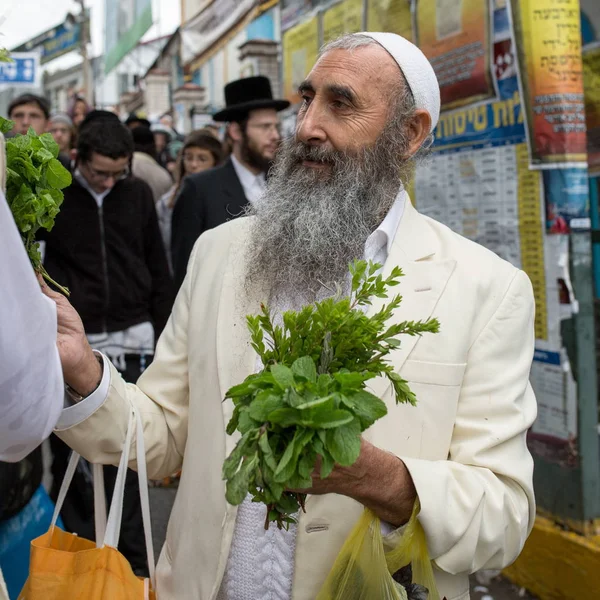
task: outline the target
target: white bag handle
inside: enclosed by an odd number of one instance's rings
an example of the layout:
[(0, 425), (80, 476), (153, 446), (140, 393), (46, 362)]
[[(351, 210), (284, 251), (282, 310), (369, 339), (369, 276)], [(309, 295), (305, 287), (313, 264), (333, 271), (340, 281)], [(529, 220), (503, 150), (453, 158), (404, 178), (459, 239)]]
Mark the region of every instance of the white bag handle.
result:
[(106, 529), (107, 518), (106, 503), (106, 497), (104, 481), (104, 474), (103, 465), (99, 464), (93, 464), (94, 511), (95, 517), (95, 528), (96, 544), (98, 548), (103, 546)]
[[(106, 528), (106, 501), (102, 465), (93, 464), (94, 511), (96, 538), (96, 544), (98, 548), (102, 547)], [(78, 453), (72, 451), (55, 506), (50, 528), (55, 526), (79, 462), (81, 457)]]
[[(119, 539), (121, 525), (125, 487), (125, 482), (134, 427), (136, 431), (136, 448), (140, 498), (149, 572), (153, 588), (156, 590), (154, 553), (151, 529), (151, 523), (143, 430), (143, 424), (138, 409), (131, 402), (131, 409), (126, 437), (118, 469), (108, 520), (106, 520), (106, 506), (102, 465), (93, 464), (94, 484), (94, 504), (97, 547), (109, 546), (117, 548)], [(73, 451), (60, 489), (51, 523), (51, 528), (55, 526), (74, 475), (80, 455)]]
[(154, 553), (152, 536), (146, 464), (146, 458), (143, 430), (143, 425), (138, 408), (131, 402), (131, 409), (127, 434), (120, 462), (107, 523), (104, 544), (115, 548), (118, 546), (121, 524), (126, 475), (134, 428), (136, 432), (136, 444), (137, 466), (140, 494), (140, 498), (149, 572), (153, 588), (156, 590)]

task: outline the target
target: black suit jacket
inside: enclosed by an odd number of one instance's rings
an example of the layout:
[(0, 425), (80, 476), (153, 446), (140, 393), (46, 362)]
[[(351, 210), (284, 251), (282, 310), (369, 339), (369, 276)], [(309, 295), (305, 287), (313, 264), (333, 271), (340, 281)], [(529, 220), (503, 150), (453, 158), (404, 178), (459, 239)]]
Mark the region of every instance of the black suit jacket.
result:
[(231, 159), (222, 165), (208, 171), (186, 177), (174, 207), (172, 219), (172, 235), (171, 250), (176, 286), (180, 287), (185, 276), (190, 255), (196, 240), (205, 231), (216, 227), (243, 214), (248, 204), (247, 200)]

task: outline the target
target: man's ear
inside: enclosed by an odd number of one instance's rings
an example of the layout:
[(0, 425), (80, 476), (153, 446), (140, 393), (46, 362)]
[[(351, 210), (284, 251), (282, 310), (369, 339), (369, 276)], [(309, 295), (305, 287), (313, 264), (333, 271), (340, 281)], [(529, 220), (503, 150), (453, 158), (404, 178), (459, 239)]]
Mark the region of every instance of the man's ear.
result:
[(431, 117), (429, 113), (423, 109), (417, 109), (414, 114), (408, 125), (409, 142), (408, 155), (412, 157), (426, 142), (430, 134), (431, 124)]
[(229, 135), (233, 141), (241, 141), (243, 138), (243, 134), (242, 129), (239, 123), (235, 122), (231, 122), (228, 126), (228, 131)]

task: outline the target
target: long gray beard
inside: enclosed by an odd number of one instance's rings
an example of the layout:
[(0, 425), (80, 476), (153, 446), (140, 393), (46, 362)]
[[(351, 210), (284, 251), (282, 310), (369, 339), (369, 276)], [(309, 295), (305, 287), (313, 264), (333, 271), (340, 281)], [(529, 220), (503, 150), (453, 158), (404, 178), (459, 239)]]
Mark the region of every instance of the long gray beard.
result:
[[(366, 239), (378, 227), (393, 204), (400, 188), (412, 172), (412, 163), (403, 159), (408, 143), (404, 134), (404, 124), (396, 121), (388, 125), (374, 146), (352, 155), (304, 144), (290, 139), (282, 145), (268, 181), (265, 195), (248, 213), (255, 216), (250, 240), (248, 282), (258, 278), (267, 283), (275, 297), (294, 298), (298, 306), (314, 301), (323, 290), (334, 290), (346, 282), (349, 262), (363, 257)], [(331, 171), (323, 172), (302, 166), (302, 160), (322, 160), (330, 163)]]

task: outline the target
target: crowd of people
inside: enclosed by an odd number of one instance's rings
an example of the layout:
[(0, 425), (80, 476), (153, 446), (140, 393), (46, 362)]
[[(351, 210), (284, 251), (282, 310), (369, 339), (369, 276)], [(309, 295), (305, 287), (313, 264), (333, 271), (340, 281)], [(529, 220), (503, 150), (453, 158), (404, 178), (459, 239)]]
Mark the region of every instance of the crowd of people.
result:
[[(138, 114), (121, 121), (117, 115), (74, 101), (69, 115), (51, 115), (46, 100), (30, 95), (15, 99), (9, 110), (17, 133), (51, 131), (61, 147), (61, 159), (74, 176), (52, 231), (44, 235), (44, 265), (52, 278), (70, 289), (69, 299), (42, 284), (43, 293), (56, 304), (57, 344), (66, 392), (66, 409), (52, 408), (55, 483), (61, 484), (69, 446), (93, 464), (118, 465), (133, 406), (140, 416), (149, 478), (161, 479), (181, 470), (181, 478), (155, 580), (159, 600), (315, 599), (344, 542), (366, 506), (380, 519), (387, 549), (397, 547), (416, 505), (441, 597), (469, 600), (468, 573), (481, 569), (502, 568), (518, 556), (534, 522), (533, 463), (525, 437), (536, 416), (535, 398), (528, 381), (534, 346), (532, 286), (524, 272), (416, 211), (407, 194), (416, 164), (430, 147), (440, 112), (440, 88), (431, 64), (414, 44), (390, 32), (345, 35), (327, 45), (298, 91), (302, 98), (294, 137), (281, 141), (277, 114), (290, 104), (273, 96), (269, 80), (261, 75), (232, 82), (225, 87), (226, 107), (212, 118), (226, 127), (227, 147), (211, 128), (187, 135), (174, 156), (168, 123), (154, 126)], [(224, 430), (234, 406), (223, 399), (228, 389), (260, 369), (246, 326), (246, 317), (267, 301), (277, 314), (327, 297), (334, 290), (349, 291), (348, 264), (362, 258), (378, 263), (389, 276), (394, 266), (402, 268), (402, 306), (391, 315), (394, 323), (438, 318), (440, 334), (405, 339), (389, 358), (393, 367), (418, 396), (417, 407), (395, 404), (389, 381), (373, 379), (372, 389), (386, 404), (389, 413), (364, 434), (358, 459), (351, 467), (336, 466), (324, 480), (315, 464), (304, 512), (290, 529), (264, 528), (267, 507), (247, 499), (237, 508), (225, 502), (222, 463), (236, 443)], [(120, 548), (138, 575), (148, 575), (136, 477), (128, 476)], [(66, 528), (94, 539), (90, 465), (82, 460), (62, 516)], [(8, 381), (11, 390), (26, 385), (26, 398), (37, 393), (22, 361)], [(27, 444), (0, 445), (3, 460), (32, 460), (23, 450), (34, 448), (31, 435)], [(11, 315), (0, 312), (15, 332), (22, 323)], [(5, 428), (25, 429), (21, 416)], [(39, 437), (48, 433), (48, 421), (37, 428)], [(56, 348), (45, 359), (56, 367)], [(114, 479), (114, 468), (108, 467), (104, 477)], [(36, 490), (36, 478), (25, 489)]]

